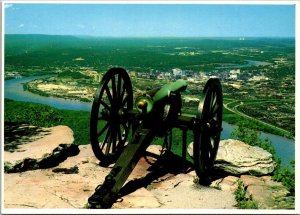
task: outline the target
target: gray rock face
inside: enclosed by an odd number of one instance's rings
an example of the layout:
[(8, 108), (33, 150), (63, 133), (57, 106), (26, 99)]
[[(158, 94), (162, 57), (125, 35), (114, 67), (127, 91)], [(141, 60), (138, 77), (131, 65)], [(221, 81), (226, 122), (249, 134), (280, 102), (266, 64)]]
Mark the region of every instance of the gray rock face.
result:
[[(271, 173), (275, 170), (276, 164), (272, 158), (272, 154), (261, 148), (249, 145), (237, 140), (229, 139), (220, 141), (219, 148), (217, 155), (214, 167), (218, 169), (222, 170), (234, 175), (248, 174), (255, 175), (266, 175)], [(193, 150), (192, 145), (194, 144), (189, 144), (188, 151), (191, 156)]]

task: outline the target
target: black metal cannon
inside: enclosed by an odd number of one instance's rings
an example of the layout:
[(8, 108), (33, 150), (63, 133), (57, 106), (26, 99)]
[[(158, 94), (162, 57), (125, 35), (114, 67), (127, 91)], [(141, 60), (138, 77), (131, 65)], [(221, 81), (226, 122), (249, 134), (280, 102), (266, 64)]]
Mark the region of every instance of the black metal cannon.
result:
[[(158, 89), (154, 89), (137, 96), (134, 103), (132, 86), (130, 78), (125, 70), (121, 68), (111, 68), (103, 77), (94, 97), (94, 101), (92, 106), (90, 124), (90, 138), (93, 151), (96, 157), (101, 161), (102, 165), (107, 165), (116, 162), (110, 173), (107, 175), (103, 184), (97, 187), (95, 192), (88, 200), (90, 208), (110, 208), (117, 199), (120, 190), (141, 157), (151, 143), (154, 137), (166, 137), (171, 134), (173, 128), (180, 128), (183, 132), (183, 151), (186, 150), (187, 131), (192, 130), (194, 137), (194, 144), (193, 148), (194, 166), (196, 172), (200, 179), (205, 177), (212, 168), (215, 160), (219, 144), (222, 127), (222, 114), (223, 102), (221, 85), (219, 80), (215, 78), (208, 80), (204, 88), (202, 99), (198, 106), (198, 110), (196, 115), (186, 115), (181, 112), (182, 105), (181, 94), (179, 94), (187, 88), (187, 83), (183, 80), (179, 80), (173, 83), (168, 84)], [(169, 140), (172, 141), (170, 136)]]

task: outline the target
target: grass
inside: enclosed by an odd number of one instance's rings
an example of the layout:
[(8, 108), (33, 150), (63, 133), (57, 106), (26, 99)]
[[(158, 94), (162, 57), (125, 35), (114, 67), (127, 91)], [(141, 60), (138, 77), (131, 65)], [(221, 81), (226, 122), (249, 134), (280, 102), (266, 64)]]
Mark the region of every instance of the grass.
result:
[[(32, 103), (28, 102), (22, 102), (5, 99), (4, 108), (4, 119), (5, 123), (24, 123), (40, 127), (50, 127), (58, 125), (65, 125), (69, 127), (73, 130), (74, 134), (74, 143), (78, 145), (90, 144), (89, 135), (89, 120), (90, 116), (89, 112), (84, 111), (80, 111), (62, 110), (50, 107), (45, 105)], [(5, 136), (10, 135), (9, 133), (5, 133)]]

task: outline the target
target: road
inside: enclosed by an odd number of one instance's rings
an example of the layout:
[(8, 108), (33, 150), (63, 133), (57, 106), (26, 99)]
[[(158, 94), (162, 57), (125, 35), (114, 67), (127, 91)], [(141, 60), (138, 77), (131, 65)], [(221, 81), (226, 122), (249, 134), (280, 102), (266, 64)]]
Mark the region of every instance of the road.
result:
[[(225, 104), (224, 102), (224, 108), (225, 108), (230, 111), (240, 116), (245, 117), (247, 118), (255, 121), (265, 125), (279, 131), (290, 136), (291, 135), (290, 132), (278, 127), (263, 121), (250, 116), (243, 113), (238, 110), (238, 107), (244, 104), (241, 102), (240, 102), (233, 107), (234, 108), (229, 108), (228, 106), (233, 103), (238, 102), (237, 100), (234, 100)], [(264, 101), (267, 102), (271, 102), (271, 100), (269, 101)], [(258, 101), (256, 102), (260, 102), (262, 101)], [(272, 102), (274, 102), (273, 100)]]

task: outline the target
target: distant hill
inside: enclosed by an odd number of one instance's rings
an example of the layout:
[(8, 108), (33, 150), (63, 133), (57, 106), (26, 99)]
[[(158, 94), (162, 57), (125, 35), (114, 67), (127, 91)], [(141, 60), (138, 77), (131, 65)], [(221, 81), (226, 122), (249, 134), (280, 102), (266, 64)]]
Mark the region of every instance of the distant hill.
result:
[[(107, 69), (111, 65), (116, 65), (135, 70), (137, 67), (147, 72), (151, 69), (157, 69), (163, 71), (167, 71), (173, 68), (178, 68), (197, 71), (212, 69), (221, 64), (231, 63), (232, 64), (241, 64), (248, 60), (270, 61), (270, 59), (282, 56), (282, 54), (289, 56), (294, 60), (295, 44), (295, 38), (246, 38), (243, 41), (238, 38), (181, 38), (177, 37), (169, 38), (111, 38), (79, 36), (50, 35), (28, 34), (16, 35), (8, 33), (5, 37), (5, 61), (6, 65), (19, 66), (47, 66), (51, 65), (60, 66), (90, 66), (103, 68)], [(85, 60), (80, 61), (73, 61), (79, 57)], [(252, 50), (251, 54), (248, 50)]]

